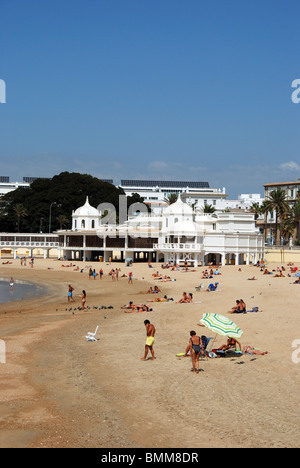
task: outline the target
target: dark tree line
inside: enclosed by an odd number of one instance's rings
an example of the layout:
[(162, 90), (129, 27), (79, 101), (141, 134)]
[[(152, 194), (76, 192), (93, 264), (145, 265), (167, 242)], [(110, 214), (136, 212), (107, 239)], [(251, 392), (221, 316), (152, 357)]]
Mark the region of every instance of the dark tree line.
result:
[[(115, 206), (117, 214), (119, 209), (119, 195), (125, 195), (124, 190), (90, 175), (75, 173), (64, 172), (55, 176), (51, 179), (38, 179), (32, 183), (29, 188), (20, 188), (7, 194), (0, 199), (0, 232), (25, 232), (29, 233), (34, 232), (49, 232), (49, 227), (51, 224), (51, 232), (61, 228), (70, 229), (72, 224), (72, 212), (85, 203), (87, 195), (89, 198), (90, 204), (95, 207), (102, 203), (110, 203)], [(133, 203), (143, 201), (138, 194), (127, 198), (128, 207)]]

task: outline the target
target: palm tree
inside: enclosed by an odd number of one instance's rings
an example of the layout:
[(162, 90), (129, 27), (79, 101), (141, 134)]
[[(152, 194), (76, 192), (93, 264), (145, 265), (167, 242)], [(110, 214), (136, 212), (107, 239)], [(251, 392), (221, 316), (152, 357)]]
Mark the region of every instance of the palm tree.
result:
[(177, 202), (178, 198), (178, 194), (174, 193), (171, 193), (165, 197), (164, 200), (168, 205), (171, 205)]
[(212, 205), (205, 204), (203, 208), (203, 213), (206, 214), (212, 214), (216, 212), (216, 208)]
[(290, 210), (284, 222), (285, 227), (289, 229), (290, 233), (290, 235), (294, 235), (294, 239), (295, 237), (298, 241), (299, 240), (300, 228), (300, 199), (297, 199), (295, 203), (291, 209)]
[(18, 232), (20, 232), (21, 220), (23, 217), (27, 216), (27, 211), (25, 207), (20, 203), (19, 203), (15, 205), (14, 210), (15, 213), (17, 217), (18, 223)]
[(280, 246), (280, 225), (283, 220), (289, 215), (290, 211), (290, 207), (288, 203), (285, 191), (281, 189), (273, 190), (267, 198), (264, 205), (264, 212), (267, 213), (275, 212), (275, 217), (276, 239), (276, 246)]
[(249, 210), (251, 213), (255, 214), (255, 219), (256, 221), (261, 214), (262, 214), (262, 210), (260, 204), (256, 202), (254, 203), (253, 203)]
[(63, 215), (59, 215), (57, 218), (57, 220), (60, 226), (60, 230), (64, 229), (63, 228), (63, 226), (66, 226), (69, 222), (69, 220), (67, 216)]

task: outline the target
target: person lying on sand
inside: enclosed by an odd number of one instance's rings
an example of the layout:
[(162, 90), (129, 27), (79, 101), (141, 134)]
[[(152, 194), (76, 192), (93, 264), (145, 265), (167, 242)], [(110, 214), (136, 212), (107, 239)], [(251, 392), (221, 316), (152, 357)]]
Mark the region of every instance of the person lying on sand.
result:
[(176, 279), (164, 278), (159, 280), (161, 281), (159, 282), (176, 282)]
[(157, 303), (162, 302), (170, 302), (174, 301), (173, 298), (169, 298), (166, 296), (162, 297), (164, 298), (156, 298), (155, 300), (149, 301), (147, 302), (152, 302), (153, 304), (153, 302)]
[(131, 310), (125, 310), (125, 313), (136, 313), (145, 312), (149, 312), (153, 311), (153, 309), (148, 307), (147, 305), (143, 304), (139, 305), (135, 305)]
[(244, 354), (249, 354), (260, 355), (264, 355), (268, 354), (268, 351), (263, 352), (254, 348), (251, 346), (245, 346), (242, 351), (243, 351)]

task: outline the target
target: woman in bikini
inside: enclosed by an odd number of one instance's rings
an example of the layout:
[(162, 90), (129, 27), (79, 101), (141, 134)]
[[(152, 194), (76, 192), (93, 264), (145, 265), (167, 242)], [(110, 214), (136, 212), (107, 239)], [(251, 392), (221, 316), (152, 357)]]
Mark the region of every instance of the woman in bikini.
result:
[(179, 304), (184, 303), (188, 303), (189, 301), (189, 299), (186, 293), (187, 292), (183, 292), (183, 296), (182, 299), (180, 299), (177, 303)]
[(82, 292), (81, 300), (82, 302), (82, 310), (85, 310), (86, 298), (86, 293), (84, 289)]
[(203, 344), (202, 339), (198, 336), (197, 336), (195, 331), (191, 331), (190, 333), (190, 337), (189, 344), (187, 348), (185, 353), (185, 357), (187, 356), (189, 351), (192, 358), (193, 372), (198, 374), (199, 372), (199, 363), (200, 353), (204, 354)]

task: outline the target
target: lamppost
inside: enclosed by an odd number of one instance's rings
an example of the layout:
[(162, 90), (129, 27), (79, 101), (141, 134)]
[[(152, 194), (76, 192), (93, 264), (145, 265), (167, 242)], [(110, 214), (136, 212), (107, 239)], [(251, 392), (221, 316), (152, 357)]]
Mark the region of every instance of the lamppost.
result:
[(49, 213), (49, 234), (51, 234), (51, 222), (52, 210), (52, 206), (56, 204), (56, 202), (52, 202), (50, 206)]

